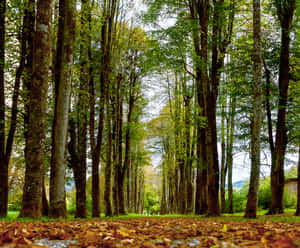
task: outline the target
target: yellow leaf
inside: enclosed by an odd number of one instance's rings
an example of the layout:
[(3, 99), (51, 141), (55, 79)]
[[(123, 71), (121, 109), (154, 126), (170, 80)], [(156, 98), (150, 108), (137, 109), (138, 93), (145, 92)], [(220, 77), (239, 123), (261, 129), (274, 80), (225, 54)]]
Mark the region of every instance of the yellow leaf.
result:
[(261, 241), (263, 244), (265, 248), (269, 247), (267, 245), (267, 240), (263, 237), (262, 236)]

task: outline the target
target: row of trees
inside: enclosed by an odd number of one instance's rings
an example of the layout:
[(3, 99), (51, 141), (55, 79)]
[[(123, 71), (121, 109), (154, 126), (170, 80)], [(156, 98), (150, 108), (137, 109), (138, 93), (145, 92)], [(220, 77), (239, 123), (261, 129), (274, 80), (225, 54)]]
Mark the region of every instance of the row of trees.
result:
[[(143, 16), (147, 23), (154, 26), (154, 34), (158, 41), (160, 61), (158, 73), (163, 75), (166, 84), (167, 106), (161, 111), (160, 116), (149, 123), (152, 137), (159, 140), (158, 144), (163, 154), (161, 168), (162, 184), (161, 213), (172, 212), (188, 213), (193, 211), (197, 214), (219, 215), (221, 211), (233, 212), (233, 190), (232, 186), (233, 154), (244, 151), (249, 152), (251, 163), (251, 173), (245, 217), (256, 218), (261, 159), (261, 154), (269, 149), (271, 156), (271, 179), (272, 197), (269, 214), (283, 213), (284, 165), (288, 144), (291, 152), (296, 154), (299, 143), (299, 89), (299, 72), (299, 28), (297, 24), (298, 13), (295, 17), (296, 1), (266, 1), (262, 7), (260, 1), (252, 0), (252, 7), (245, 1), (187, 1), (183, 2), (171, 1), (167, 3), (157, 0), (147, 0), (148, 12)], [(162, 28), (160, 16), (169, 18), (170, 26)], [(225, 183), (228, 177), (228, 207), (225, 203)], [(217, 139), (221, 145), (220, 164), (218, 154)], [(219, 207), (219, 189), (221, 197), (221, 207)]]
[[(55, 218), (67, 216), (65, 184), (67, 166), (73, 169), (76, 192), (76, 217), (87, 217), (86, 196), (87, 160), (91, 159), (92, 169), (92, 217), (100, 216), (99, 164), (105, 170), (104, 199), (106, 216), (123, 214), (127, 211), (143, 212), (143, 191), (137, 188), (143, 188), (144, 177), (140, 170), (147, 161), (147, 154), (143, 139), (145, 135), (141, 120), (146, 102), (142, 88), (141, 80), (146, 74), (143, 65), (148, 42), (145, 32), (136, 26), (130, 16), (131, 6), (125, 1), (112, 0), (96, 1), (83, 0), (79, 3), (73, 0), (54, 1), (50, 0), (1, 1), (1, 63), (0, 73), (1, 77), (0, 156), (0, 216), (7, 216), (9, 166), (12, 157), (19, 155), (14, 153), (14, 144), (24, 147), (24, 157), (26, 166), (22, 205), (20, 217), (40, 218), (43, 213)], [(45, 181), (50, 175), (49, 200), (49, 208), (46, 194)], [(17, 68), (15, 73), (8, 69), (10, 63)], [(9, 81), (15, 76), (15, 84)], [(17, 48), (14, 54), (12, 46)], [(6, 99), (11, 96), (13, 100)]]
[[(67, 217), (65, 183), (67, 165), (73, 170), (76, 192), (76, 217), (87, 217), (86, 192), (89, 160), (91, 165), (92, 189), (92, 217), (100, 216), (100, 163), (104, 173), (104, 207), (106, 216), (122, 214), (128, 212), (143, 212), (143, 200), (144, 176), (141, 167), (149, 162), (144, 139), (151, 137), (156, 141), (162, 154), (161, 175), (162, 179), (161, 202), (161, 213), (171, 212), (216, 215), (225, 210), (225, 182), (228, 177), (228, 211), (233, 212), (233, 197), (232, 180), (234, 152), (245, 150), (250, 152), (251, 174), (246, 212), (246, 217), (255, 217), (262, 150), (267, 150), (266, 141), (270, 144), (272, 163), (271, 175), (272, 199), (270, 214), (283, 212), (284, 165), (286, 150), (299, 146), (299, 49), (299, 30), (297, 26), (296, 1), (275, 0), (265, 2), (262, 11), (260, 0), (253, 0), (252, 8), (247, 1), (223, 0), (199, 0), (177, 1), (145, 0), (147, 10), (143, 16), (144, 25), (150, 25), (154, 31), (151, 41), (135, 23), (133, 9), (130, 1), (112, 0), (83, 0), (79, 3), (74, 0), (1, 0), (0, 12), (0, 217), (7, 214), (9, 183), (9, 169), (12, 159), (22, 146), (26, 170), (20, 216), (38, 218), (43, 214), (48, 214), (52, 217)], [(166, 105), (159, 116), (148, 123), (147, 136), (142, 120), (146, 104), (145, 82), (149, 79), (156, 80), (159, 76), (160, 87), (166, 82)], [(49, 209), (45, 183), (50, 176), (50, 202)], [(218, 139), (221, 146), (221, 157), (219, 162)], [(261, 11), (266, 16), (261, 19)]]

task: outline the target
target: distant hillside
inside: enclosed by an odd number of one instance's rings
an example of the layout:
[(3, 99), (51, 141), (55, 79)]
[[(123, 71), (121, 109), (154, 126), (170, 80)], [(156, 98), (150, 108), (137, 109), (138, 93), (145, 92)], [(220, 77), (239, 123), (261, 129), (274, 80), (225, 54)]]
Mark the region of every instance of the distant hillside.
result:
[[(233, 189), (237, 190), (241, 189), (244, 185), (246, 181), (244, 180), (239, 180), (241, 181), (234, 182), (233, 185)], [(227, 183), (225, 186), (226, 190), (228, 187)]]

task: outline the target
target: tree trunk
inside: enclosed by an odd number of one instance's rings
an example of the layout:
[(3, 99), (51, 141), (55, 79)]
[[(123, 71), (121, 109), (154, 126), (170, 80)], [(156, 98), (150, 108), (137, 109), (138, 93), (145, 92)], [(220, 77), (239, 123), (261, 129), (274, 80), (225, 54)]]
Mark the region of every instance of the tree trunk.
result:
[[(28, 30), (30, 26), (29, 17), (30, 19), (30, 11), (29, 9), (30, 5), (28, 5), (24, 12), (23, 23), (21, 34), (21, 43), (20, 62), (17, 68), (16, 73), (13, 93), (12, 100), (12, 105), (10, 121), (10, 125), (5, 147), (5, 109), (4, 80), (4, 68), (5, 60), (4, 58), (0, 59), (0, 75), (0, 119), (0, 143), (1, 141), (0, 150), (0, 174), (2, 178), (0, 185), (0, 216), (6, 216), (7, 212), (8, 200), (8, 169), (12, 151), (14, 138), (17, 125), (18, 106), (18, 102), (20, 91), (21, 76), (22, 76), (25, 66), (25, 62), (27, 51), (27, 44), (29, 35)], [(5, 36), (5, 19), (0, 21), (1, 30), (4, 30), (0, 35), (1, 36), (0, 41), (4, 40), (3, 41), (0, 54), (4, 56)], [(5, 15), (6, 1), (0, 4), (1, 12), (1, 20)]]
[(73, 53), (75, 34), (75, 0), (59, 0), (59, 22), (57, 44), (56, 64), (55, 73), (55, 108), (52, 135), (51, 167), (50, 182), (50, 216), (54, 218), (60, 217), (65, 218), (67, 215), (65, 193), (65, 177), (66, 155), (66, 147), (68, 123), (68, 119), (71, 87), (71, 69), (73, 61)]
[(290, 30), (294, 12), (295, 8), (295, 0), (292, 0), (287, 2), (283, 1), (278, 1), (276, 4), (278, 17), (280, 21), (281, 27), (281, 50), (280, 57), (279, 80), (279, 98), (277, 119), (276, 134), (274, 157), (272, 162), (271, 175), (271, 194), (272, 192), (271, 204), (269, 214), (283, 213), (283, 204), (284, 182), (284, 164), (287, 141), (286, 118), (286, 111), (288, 94), (289, 80), (289, 74), (290, 68), (289, 63), (290, 47)]
[(22, 208), (20, 214), (21, 217), (41, 218), (42, 192), (42, 169), (44, 165), (45, 140), (47, 124), (46, 119), (48, 83), (48, 78), (50, 51), (50, 31), (51, 9), (52, 0), (38, 0), (37, 5), (36, 32), (35, 32), (33, 48), (33, 70), (32, 81), (29, 96), (29, 111), (30, 113), (28, 127), (28, 136), (26, 164), (25, 181), (23, 192)]
[(134, 175), (133, 190), (134, 188), (133, 193), (133, 199), (134, 213), (137, 213), (137, 194), (138, 178), (138, 162), (137, 160), (134, 164)]
[(47, 216), (45, 217), (49, 216), (49, 206), (46, 192), (46, 188), (44, 182), (44, 176), (43, 174), (42, 191), (42, 216)]
[(10, 122), (10, 126), (5, 147), (5, 93), (4, 86), (5, 82), (4, 78), (5, 56), (5, 19), (6, 1), (2, 1), (0, 5), (0, 40), (1, 44), (0, 51), (0, 144), (0, 175), (1, 180), (0, 187), (0, 216), (7, 216), (8, 196), (8, 171), (9, 163), (12, 151), (14, 137), (17, 125), (18, 104), (18, 100), (20, 91), (20, 87), (21, 77), (23, 73), (25, 65), (26, 51), (26, 47), (28, 38), (28, 34), (27, 29), (28, 25), (29, 11), (25, 10), (21, 35), (21, 45), (20, 62), (16, 72), (14, 88), (12, 100), (12, 106)]
[(82, 0), (80, 21), (81, 25), (80, 34), (81, 41), (80, 44), (80, 85), (77, 114), (78, 116), (78, 144), (77, 148), (78, 158), (78, 162), (73, 165), (74, 174), (78, 178), (74, 180), (79, 183), (75, 183), (76, 187), (76, 207), (75, 218), (87, 218), (86, 201), (86, 187), (87, 153), (87, 136), (88, 114), (88, 106), (89, 102), (88, 98), (89, 76), (89, 49), (90, 43), (89, 24), (90, 8), (88, 0)]
[(300, 138), (299, 141), (299, 145), (298, 143), (299, 148), (298, 155), (298, 172), (297, 179), (298, 177), (297, 190), (297, 201), (296, 216), (300, 216)]
[(222, 153), (221, 162), (221, 190), (220, 194), (221, 198), (221, 212), (224, 213), (226, 208), (225, 189), (225, 185), (227, 170), (226, 162), (225, 161), (226, 157), (225, 150), (226, 152), (225, 135), (225, 107), (223, 102), (222, 104), (222, 108), (221, 135), (221, 155)]
[(105, 84), (103, 80), (103, 75), (101, 75), (100, 86), (100, 105), (99, 116), (98, 127), (97, 142), (93, 141), (95, 140), (94, 132), (95, 114), (94, 102), (95, 104), (95, 89), (93, 79), (90, 83), (90, 135), (92, 154), (92, 217), (100, 217), (100, 193), (99, 182), (100, 184), (99, 177), (99, 169), (100, 155), (102, 147), (102, 142), (104, 123), (104, 114), (105, 98), (104, 100), (105, 94)]
[(117, 96), (119, 91), (118, 87), (113, 87), (113, 93), (111, 98), (112, 100), (112, 127), (113, 125), (112, 132), (112, 136), (113, 152), (112, 156), (113, 160), (112, 159), (113, 167), (113, 171), (112, 175), (113, 179), (112, 193), (113, 199), (113, 213), (114, 217), (119, 215), (119, 210), (118, 189), (118, 177), (119, 171), (118, 158), (118, 138), (119, 140), (118, 133), (118, 125), (119, 105), (118, 107), (119, 101), (118, 96)]
[(166, 174), (165, 176), (166, 172), (166, 166), (163, 162), (162, 167), (162, 186), (161, 184), (162, 189), (161, 193), (160, 210), (160, 214), (163, 215), (167, 213), (167, 209), (166, 196)]
[[(125, 178), (126, 170), (127, 172), (129, 166), (130, 160), (129, 158), (131, 150), (131, 132), (132, 118), (132, 114), (134, 109), (135, 97), (134, 93), (135, 93), (136, 80), (135, 76), (132, 75), (133, 72), (131, 72), (130, 82), (129, 95), (128, 109), (127, 118), (127, 126), (125, 136), (125, 150), (124, 161), (123, 166), (120, 173), (119, 187), (123, 187)], [(119, 193), (120, 214), (125, 214), (124, 207), (124, 197), (120, 195), (123, 193), (120, 190)], [(121, 115), (120, 118), (122, 118)], [(126, 196), (129, 197), (129, 195)]]
[(112, 146), (112, 142), (111, 121), (111, 116), (110, 95), (110, 86), (109, 82), (107, 82), (106, 97), (106, 126), (107, 134), (106, 155), (105, 176), (104, 201), (105, 205), (105, 216), (112, 216), (111, 197), (111, 164)]
[(5, 81), (4, 77), (5, 61), (5, 22), (6, 4), (6, 0), (0, 1), (0, 217), (4, 217), (7, 215), (8, 197), (8, 164), (5, 160)]
[(123, 151), (122, 146), (122, 137), (123, 132), (122, 128), (123, 120), (123, 102), (121, 96), (118, 102), (119, 102), (118, 116), (117, 120), (118, 126), (118, 140), (117, 144), (118, 148), (118, 172), (117, 174), (118, 178), (117, 183), (118, 181), (118, 205), (119, 209), (118, 210), (119, 214), (125, 214), (125, 210), (124, 191), (124, 180), (125, 176), (123, 175), (121, 170), (123, 161), (122, 158)]
[(36, 4), (35, 0), (29, 0), (28, 3), (28, 20), (27, 33), (28, 31), (27, 38), (28, 38), (26, 51), (27, 51), (26, 55), (25, 74), (26, 76), (23, 77), (23, 92), (24, 112), (24, 131), (25, 147), (24, 151), (25, 161), (27, 160), (28, 152), (27, 154), (28, 140), (28, 133), (29, 115), (30, 115), (28, 103), (29, 99), (29, 94), (31, 86), (32, 77), (33, 71), (33, 44), (35, 28), (35, 4)]
[(183, 79), (183, 83), (184, 105), (184, 111), (185, 115), (184, 119), (185, 125), (185, 163), (186, 185), (186, 212), (188, 213), (192, 213), (193, 209), (193, 190), (192, 173), (191, 144), (191, 109), (190, 102), (192, 98), (193, 97), (189, 95), (188, 89), (186, 85), (186, 83)]
[(128, 167), (126, 171), (127, 182), (126, 187), (126, 198), (127, 212), (130, 213), (132, 212), (131, 205), (131, 179), (132, 181), (131, 173), (132, 175), (131, 170), (132, 170), (131, 165), (129, 160), (129, 162)]
[(234, 132), (235, 120), (234, 122), (235, 114), (236, 102), (236, 98), (235, 96), (231, 96), (231, 103), (230, 120), (228, 124), (230, 126), (229, 131), (227, 142), (227, 150), (226, 161), (226, 165), (228, 169), (228, 210), (229, 214), (234, 212), (233, 205), (233, 192), (232, 181), (233, 161), (233, 146), (234, 136)]
[(254, 39), (253, 62), (253, 74), (254, 78), (253, 87), (253, 110), (251, 122), (251, 169), (250, 182), (248, 194), (247, 204), (245, 212), (245, 218), (256, 218), (257, 205), (258, 195), (259, 182), (260, 166), (260, 133), (262, 117), (262, 73), (261, 40), (261, 27), (260, 0), (253, 0), (253, 35)]
[(266, 91), (265, 100), (266, 112), (267, 116), (268, 132), (268, 137), (271, 153), (272, 162), (274, 159), (274, 155), (275, 157), (274, 150), (275, 150), (273, 138), (273, 130), (272, 119), (270, 101), (270, 87), (271, 85), (270, 72), (266, 64), (264, 59), (263, 62), (266, 79), (266, 88), (265, 93)]
[(196, 192), (195, 209), (195, 213), (198, 214), (206, 214), (207, 212), (208, 207), (207, 202), (208, 193), (207, 182), (207, 167), (205, 163), (206, 159), (205, 144), (204, 145), (205, 137), (204, 129), (202, 128), (200, 123), (198, 123), (197, 126), (198, 131), (197, 134), (197, 167)]

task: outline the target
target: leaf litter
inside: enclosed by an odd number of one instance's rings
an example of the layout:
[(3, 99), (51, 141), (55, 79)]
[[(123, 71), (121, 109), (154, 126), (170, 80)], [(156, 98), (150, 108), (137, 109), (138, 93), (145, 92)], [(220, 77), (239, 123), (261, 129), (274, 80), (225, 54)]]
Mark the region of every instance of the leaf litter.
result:
[(121, 248), (126, 247), (135, 248), (139, 247), (144, 248), (151, 248), (155, 247), (162, 248), (200, 247), (223, 248), (237, 248), (241, 247), (260, 248), (292, 248), (300, 247), (300, 223), (285, 223), (266, 221), (232, 221), (218, 220), (206, 218), (186, 218), (182, 217), (174, 218), (146, 218), (116, 219), (101, 219), (47, 222), (21, 222), (17, 221), (9, 222), (0, 221), (0, 247), (15, 248), (21, 248), (25, 247), (34, 248), (61, 248), (65, 247), (74, 248), (82, 247), (93, 248), (99, 247), (106, 248)]

